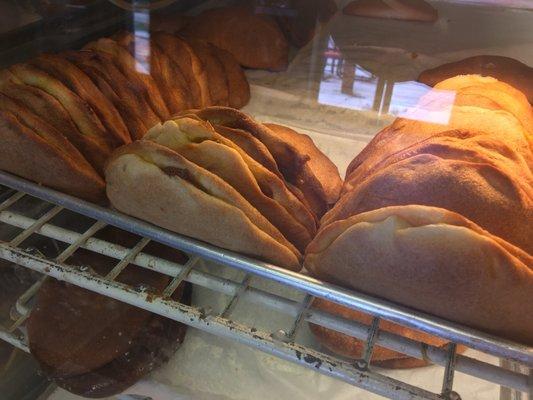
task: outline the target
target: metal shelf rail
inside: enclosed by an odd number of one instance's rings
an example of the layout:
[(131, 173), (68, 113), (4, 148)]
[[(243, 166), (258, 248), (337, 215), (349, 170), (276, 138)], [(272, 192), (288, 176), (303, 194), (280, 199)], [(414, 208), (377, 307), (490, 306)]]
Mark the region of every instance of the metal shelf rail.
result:
[[(459, 371), (523, 393), (532, 393), (533, 381), (531, 374), (511, 370), (456, 353), (456, 345), (462, 344), (522, 366), (526, 372), (533, 368), (533, 349), (500, 339), (392, 304), (257, 261), (172, 233), (105, 208), (81, 201), (2, 172), (0, 178), (0, 227), (17, 228), (16, 235), (7, 241), (0, 241), (0, 258), (44, 274), (153, 312), (221, 337), (229, 338), (383, 396), (404, 399), (444, 399), (456, 396), (453, 390), (454, 371)], [(434, 393), (387, 376), (370, 366), (369, 361), (376, 344), (444, 367), (441, 393)], [(304, 322), (320, 325), (366, 341), (362, 359), (353, 362), (341, 359), (298, 343), (297, 333)], [(293, 317), (292, 328), (284, 332), (274, 328), (271, 332), (247, 325), (234, 319), (232, 313), (238, 301), (257, 305), (257, 313), (264, 307)], [(182, 304), (169, 299), (174, 290), (184, 280), (196, 287), (203, 287), (228, 296), (231, 300), (221, 313)], [(141, 286), (131, 287), (115, 281), (114, 277), (131, 263), (173, 277), (162, 296), (154, 295)], [(390, 333), (378, 330), (380, 318), (386, 319), (436, 335), (451, 341), (447, 348), (434, 347)], [(0, 327), (0, 338), (28, 352), (23, 326), (29, 312), (26, 305), (38, 288), (37, 283), (17, 301), (17, 318), (11, 327)], [(79, 247), (118, 260), (112, 274), (104, 278), (85, 266), (70, 265), (65, 262)], [(310, 306), (315, 295), (373, 315), (373, 323), (369, 326), (315, 309)], [(128, 248), (93, 237), (101, 229), (108, 224), (142, 236), (137, 245)], [(189, 257), (187, 263), (179, 264), (141, 252), (151, 239), (186, 252)], [(23, 245), (33, 234), (48, 238), (64, 245), (58, 256), (51, 258)], [(296, 302), (292, 296), (280, 296), (256, 287), (250, 282), (253, 276), (260, 276), (290, 287), (305, 300)], [(79, 218), (91, 219), (92, 225), (82, 233), (52, 223), (53, 218), (66, 211), (78, 213)], [(215, 272), (197, 267), (205, 260), (245, 271), (245, 279), (238, 282), (218, 276)], [(15, 207), (21, 200), (30, 197), (40, 198), (43, 212), (37, 217), (29, 216)]]

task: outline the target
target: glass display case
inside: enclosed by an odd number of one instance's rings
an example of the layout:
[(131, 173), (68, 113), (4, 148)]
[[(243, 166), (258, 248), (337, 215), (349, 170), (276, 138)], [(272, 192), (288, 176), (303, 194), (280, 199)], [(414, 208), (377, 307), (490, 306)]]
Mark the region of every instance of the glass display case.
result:
[(533, 3), (529, 0), (23, 0), (0, 0), (0, 399), (73, 400), (83, 398), (162, 400), (326, 399), (533, 399)]

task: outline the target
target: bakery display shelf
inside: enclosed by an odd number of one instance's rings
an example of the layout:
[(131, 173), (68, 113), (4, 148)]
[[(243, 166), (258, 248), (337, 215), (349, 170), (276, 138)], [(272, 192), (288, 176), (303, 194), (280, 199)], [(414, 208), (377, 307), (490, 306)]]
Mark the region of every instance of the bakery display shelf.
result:
[[(164, 230), (113, 211), (54, 191), (2, 172), (0, 178), (0, 229), (16, 231), (7, 241), (0, 241), (0, 258), (47, 275), (156, 313), (218, 336), (228, 338), (387, 397), (431, 399), (452, 397), (453, 379), (455, 370), (522, 392), (531, 392), (533, 378), (526, 371), (533, 367), (533, 349), (496, 338), (382, 301), (254, 260)], [(380, 345), (443, 367), (442, 393), (434, 393), (389, 377), (367, 364), (375, 345)], [(367, 341), (363, 358), (355, 362), (337, 358), (313, 348), (298, 343), (298, 331), (306, 321)], [(232, 312), (237, 303), (253, 304), (259, 312), (266, 308), (290, 316), (293, 320), (291, 329), (270, 331), (255, 328), (232, 318)], [(179, 283), (186, 280), (196, 287), (206, 288), (225, 295), (230, 299), (221, 312), (185, 305), (169, 299)], [(151, 269), (174, 278), (160, 297), (141, 284), (133, 287), (118, 283), (113, 279), (130, 264)], [(28, 314), (28, 304), (39, 286), (38, 282), (19, 299), (14, 309), (17, 317), (12, 326), (0, 328), (0, 338), (28, 352), (23, 326)], [(380, 317), (431, 333), (451, 341), (447, 348), (435, 347), (379, 330)], [(314, 296), (329, 299), (349, 307), (371, 313), (375, 321), (369, 326), (314, 309), (310, 305)], [(79, 247), (117, 260), (116, 267), (105, 277), (96, 274), (87, 266), (72, 266), (65, 262)], [(136, 246), (128, 248), (93, 237), (105, 225), (111, 225), (142, 236)], [(141, 252), (151, 239), (183, 251), (189, 255), (187, 263), (178, 264)], [(466, 355), (456, 354), (457, 344), (463, 344), (499, 358), (515, 370), (484, 362)], [(282, 287), (291, 287), (294, 296), (280, 296), (253, 286), (255, 275), (275, 281)], [(213, 262), (244, 271), (243, 281), (236, 281), (218, 276), (215, 268), (207, 271), (197, 266)], [(78, 217), (91, 223), (81, 232), (55, 224), (53, 219), (64, 212), (69, 212), (69, 220)], [(37, 248), (27, 246), (35, 235), (61, 244), (55, 256), (46, 255)], [(29, 215), (15, 207), (29, 197), (39, 204), (39, 216)]]

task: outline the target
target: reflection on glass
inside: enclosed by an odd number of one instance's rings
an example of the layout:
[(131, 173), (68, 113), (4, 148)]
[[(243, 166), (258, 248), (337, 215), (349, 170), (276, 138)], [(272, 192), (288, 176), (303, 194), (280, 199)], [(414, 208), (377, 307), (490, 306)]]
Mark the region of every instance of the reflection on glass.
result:
[(133, 54), (136, 61), (136, 70), (141, 73), (150, 74), (150, 17), (149, 10), (145, 9), (143, 10), (135, 11), (133, 14), (134, 28), (133, 32), (135, 38), (133, 50)]
[(447, 125), (449, 122), (456, 95), (455, 91), (433, 89), (417, 82), (405, 82), (395, 85), (395, 89), (403, 84), (410, 84), (410, 89), (403, 92), (415, 93), (415, 86), (421, 87), (419, 93), (411, 98), (407, 97), (403, 99), (406, 101), (415, 101), (410, 105), (398, 107), (399, 112), (395, 114), (404, 118), (439, 124)]
[(318, 96), (319, 103), (347, 109), (374, 111), (381, 115), (387, 114), (407, 118), (442, 124), (446, 124), (449, 120), (451, 111), (455, 98), (455, 92), (435, 90), (419, 82), (413, 81), (397, 82), (385, 76), (375, 74), (359, 65), (355, 59), (346, 57), (336, 45), (333, 39), (329, 36), (327, 48), (324, 52), (324, 63)]

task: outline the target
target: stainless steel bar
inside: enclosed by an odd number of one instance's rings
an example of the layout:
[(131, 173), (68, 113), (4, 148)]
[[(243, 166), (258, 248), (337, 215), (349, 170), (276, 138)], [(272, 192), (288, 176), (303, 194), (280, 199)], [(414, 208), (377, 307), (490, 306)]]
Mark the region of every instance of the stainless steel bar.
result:
[(449, 343), (447, 347), (448, 349), (448, 360), (446, 364), (443, 378), (442, 393), (443, 397), (449, 398), (451, 393), (452, 393), (453, 387), (454, 376), (456, 359), (456, 347), (457, 347), (455, 343)]
[(56, 257), (56, 261), (63, 262), (67, 259), (81, 246), (92, 236), (101, 229), (107, 225), (101, 221), (97, 221), (87, 230), (83, 234), (79, 235), (76, 239), (73, 239), (69, 246), (60, 254)]
[(12, 333), (16, 331), (27, 319), (29, 316), (29, 314), (26, 314), (21, 316), (6, 330), (10, 333)]
[(370, 365), (370, 361), (372, 356), (376, 340), (379, 330), (380, 319), (377, 317), (372, 318), (372, 323), (368, 331), (368, 335), (366, 340), (364, 344), (363, 356), (361, 360), (359, 360), (361, 368), (366, 368)]
[[(409, 399), (442, 400), (439, 395), (421, 389), (371, 371), (358, 371), (349, 364), (298, 345), (273, 340), (270, 334), (259, 331), (253, 331), (249, 328), (238, 323), (216, 316), (206, 316), (198, 309), (158, 296), (138, 291), (115, 281), (110, 282), (98, 276), (64, 265), (28, 254), (16, 248), (11, 248), (11, 255), (18, 264), (93, 291), (144, 309), (217, 335), (230, 338), (281, 358), (297, 363), (306, 367), (340, 379), (346, 382), (377, 394), (398, 399)], [(0, 244), (0, 256), (6, 257), (6, 245)]]
[(200, 259), (197, 257), (191, 257), (186, 263), (181, 271), (177, 276), (173, 278), (169, 285), (164, 289), (163, 294), (164, 297), (171, 297), (174, 292), (183, 281), (187, 279), (192, 269)]
[(289, 341), (293, 341), (302, 325), (305, 320), (306, 315), (314, 297), (310, 295), (306, 295), (306, 296), (300, 306), (296, 317), (293, 325), (290, 330), (287, 334), (287, 338)]
[(242, 295), (245, 293), (249, 286), (252, 277), (250, 274), (246, 274), (234, 295), (224, 309), (220, 315), (220, 316), (225, 318), (230, 315), (234, 308), (237, 304)]
[(24, 340), (25, 339), (23, 336), (17, 335), (7, 331), (1, 325), (0, 328), (0, 339), (14, 346), (27, 353), (29, 353), (29, 349), (27, 345)]
[(26, 195), (22, 192), (17, 192), (11, 196), (7, 199), (0, 203), (0, 211), (5, 209), (9, 207)]
[(533, 365), (533, 354), (528, 347), (425, 314), (356, 292), (343, 289), (300, 274), (209, 245), (202, 242), (173, 233), (139, 220), (32, 183), (4, 172), (0, 172), (0, 183), (62, 206), (74, 211), (129, 231), (192, 254), (267, 278), (304, 291), (310, 294), (413, 328), (501, 357), (507, 358)]
[[(88, 232), (82, 234), (49, 224), (45, 224), (35, 232), (48, 237), (74, 246), (71, 254), (79, 247), (119, 260), (127, 256), (130, 249), (117, 244), (112, 243), (99, 239), (90, 237), (87, 239)], [(161, 258), (142, 253), (132, 261), (137, 265), (171, 276), (175, 276), (176, 272), (176, 264)], [(24, 229), (31, 225), (35, 220), (25, 216), (8, 211), (0, 211), (0, 221), (10, 225)], [(99, 221), (95, 224), (102, 227), (106, 225), (103, 221)], [(63, 252), (68, 253), (69, 247)], [(60, 256), (65, 259), (62, 253)]]
[[(463, 356), (458, 356), (457, 370), (462, 372), (521, 390), (525, 390), (524, 376), (500, 369), (490, 364), (482, 362)], [(439, 365), (446, 365), (446, 355), (444, 350), (431, 347), (424, 349), (420, 343), (398, 336), (381, 332), (377, 340), (378, 344), (416, 358), (425, 359)], [(308, 322), (312, 322), (364, 340), (368, 331), (368, 326), (312, 309), (306, 318)], [(246, 301), (256, 304), (269, 307), (296, 317), (299, 309), (299, 303), (250, 287), (245, 294)], [(203, 272), (192, 270), (187, 280), (192, 283), (229, 295), (234, 295), (238, 288), (237, 284)], [(182, 266), (141, 253), (135, 260), (135, 264), (174, 276), (178, 270), (183, 272)], [(88, 240), (87, 249), (116, 258), (124, 257), (129, 249), (103, 241), (92, 238)], [(45, 224), (41, 229), (44, 235), (66, 242), (73, 242), (80, 234)], [(8, 212), (0, 212), (0, 220), (7, 223), (24, 228), (31, 225), (34, 220)]]
[(26, 229), (9, 242), (12, 246), (17, 246), (19, 245), (30, 236), (43, 225), (56, 216), (56, 215), (63, 210), (63, 207), (58, 206), (54, 206), (53, 208), (48, 211), (31, 225), (31, 226)]
[(143, 249), (150, 241), (150, 239), (142, 238), (128, 253), (126, 257), (119, 261), (111, 271), (107, 274), (106, 279), (113, 280), (121, 273), (124, 268), (132, 262)]
[(18, 298), (15, 304), (15, 308), (19, 316), (24, 316), (29, 315), (30, 310), (28, 309), (27, 304), (31, 299), (38, 291), (44, 281), (48, 277), (44, 276), (36, 282)]

